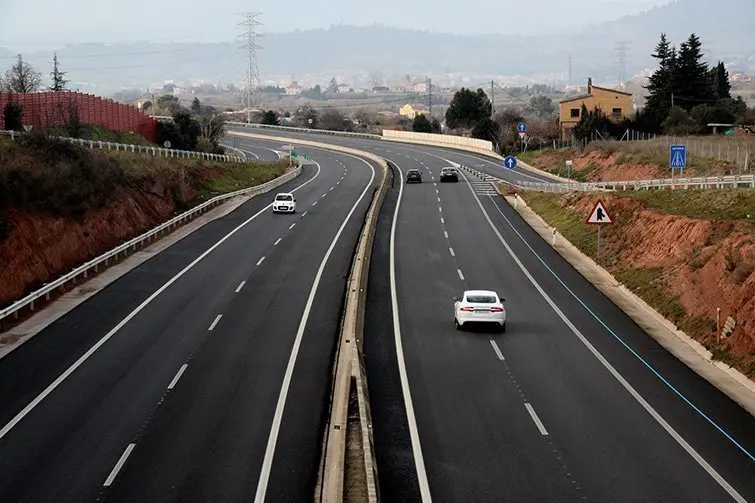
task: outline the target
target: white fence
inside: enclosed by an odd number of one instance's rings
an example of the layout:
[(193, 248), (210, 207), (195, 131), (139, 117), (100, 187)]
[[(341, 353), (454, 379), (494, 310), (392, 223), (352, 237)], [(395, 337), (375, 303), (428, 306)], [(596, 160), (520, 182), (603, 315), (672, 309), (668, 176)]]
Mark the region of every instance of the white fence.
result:
[(755, 175), (730, 175), (715, 177), (691, 177), (687, 178), (632, 180), (618, 181), (586, 182), (560, 183), (534, 182), (516, 182), (511, 184), (526, 190), (536, 190), (548, 192), (593, 191), (609, 190), (692, 189), (755, 188)]
[[(75, 138), (61, 137), (51, 137), (51, 138), (76, 144), (87, 146), (92, 149), (96, 148), (110, 150), (150, 154), (154, 156), (158, 156), (174, 158), (188, 158), (199, 159), (222, 162), (247, 162), (246, 156), (212, 154), (199, 152), (179, 150), (137, 145), (90, 140), (84, 140)], [(0, 130), (0, 136), (5, 136), (14, 139), (25, 134), (27, 134), (13, 131)]]
[(128, 250), (135, 251), (139, 246), (153, 242), (163, 234), (171, 231), (195, 217), (234, 197), (245, 195), (256, 195), (268, 192), (295, 178), (301, 174), (302, 170), (301, 163), (297, 168), (275, 179), (260, 185), (217, 196), (181, 214), (143, 234), (76, 268), (0, 311), (0, 322), (12, 314), (16, 319), (20, 310), (27, 306), (33, 311), (35, 307), (35, 303), (41, 299), (48, 300), (54, 291), (81, 277), (86, 279), (90, 271), (98, 272), (100, 266), (107, 267), (112, 259), (117, 261), (121, 255), (128, 254)]
[(247, 128), (264, 129), (276, 130), (280, 131), (291, 132), (337, 136), (357, 137), (362, 138), (375, 139), (379, 140), (383, 137), (380, 135), (374, 134), (327, 130), (308, 128), (304, 128), (285, 126), (281, 126), (260, 124), (240, 122), (229, 121), (225, 123), (229, 125)]

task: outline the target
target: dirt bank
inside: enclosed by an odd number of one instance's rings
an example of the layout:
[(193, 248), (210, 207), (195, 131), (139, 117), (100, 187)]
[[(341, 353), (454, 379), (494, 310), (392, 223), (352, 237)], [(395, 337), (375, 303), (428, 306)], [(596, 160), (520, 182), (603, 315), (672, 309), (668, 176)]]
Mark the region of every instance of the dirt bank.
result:
[[(669, 147), (665, 143), (645, 141), (647, 142), (593, 142), (582, 151), (575, 149), (546, 150), (523, 154), (521, 159), (539, 169), (564, 177), (568, 176), (564, 161), (572, 160), (573, 164), (571, 178), (578, 181), (609, 181), (657, 178), (671, 178), (669, 163)], [(688, 158), (688, 167), (682, 176), (710, 176), (739, 174), (742, 169), (733, 163), (701, 156), (694, 156), (690, 154)], [(680, 176), (678, 170), (674, 176)]]
[[(716, 358), (737, 368), (751, 379), (755, 378), (755, 244), (755, 194), (744, 189), (735, 191), (681, 191), (603, 194), (603, 199), (616, 224), (604, 227), (601, 255), (597, 258), (597, 230), (583, 223), (596, 201), (596, 196), (587, 194), (568, 194), (564, 195), (527, 192), (520, 194), (532, 208), (582, 251), (597, 261), (623, 283), (689, 335), (711, 350)], [(736, 326), (730, 337), (717, 342), (716, 321), (717, 308), (721, 308), (721, 325), (730, 316), (736, 320)]]
[(283, 163), (230, 164), (184, 159), (155, 158), (141, 154), (101, 152), (67, 144), (59, 144), (37, 139), (29, 142), (0, 141), (0, 262), (3, 272), (0, 282), (0, 306), (5, 306), (83, 263), (169, 219), (176, 214), (218, 194), (265, 182), (281, 174), (285, 168)]

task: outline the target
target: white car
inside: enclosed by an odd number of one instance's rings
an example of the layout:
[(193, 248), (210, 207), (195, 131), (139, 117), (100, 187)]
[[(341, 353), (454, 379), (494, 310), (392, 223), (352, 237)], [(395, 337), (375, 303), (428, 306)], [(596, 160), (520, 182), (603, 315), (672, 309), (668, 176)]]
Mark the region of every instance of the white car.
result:
[(493, 324), (497, 325), (501, 332), (505, 332), (506, 316), (506, 311), (503, 305), (504, 299), (495, 292), (486, 290), (470, 290), (464, 292), (461, 298), (454, 298), (454, 320), (457, 330), (462, 330), (467, 324)]
[(296, 200), (293, 194), (289, 193), (278, 193), (275, 197), (272, 206), (273, 213), (296, 213)]

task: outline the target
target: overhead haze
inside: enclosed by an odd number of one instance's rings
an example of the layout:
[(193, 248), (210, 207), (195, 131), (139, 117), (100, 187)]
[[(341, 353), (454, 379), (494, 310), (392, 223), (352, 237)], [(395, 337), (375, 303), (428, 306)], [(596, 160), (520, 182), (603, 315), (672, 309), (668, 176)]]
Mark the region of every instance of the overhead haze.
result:
[(535, 9), (532, 4), (518, 0), (468, 0), (462, 3), (440, 3), (435, 0), (389, 0), (355, 3), (350, 0), (330, 0), (326, 3), (303, 0), (257, 3), (240, 0), (186, 0), (179, 3), (149, 0), (132, 0), (124, 3), (89, 0), (38, 0), (31, 2), (0, 0), (0, 45), (13, 50), (28, 50), (32, 47), (55, 46), (63, 43), (120, 42), (144, 40), (212, 42), (229, 41), (235, 37), (236, 12), (250, 10), (262, 11), (263, 32), (279, 32), (323, 28), (338, 24), (357, 25), (380, 24), (393, 27), (459, 34), (509, 34), (536, 35), (548, 33), (573, 31), (590, 24), (599, 23), (666, 4), (672, 0), (539, 0)]

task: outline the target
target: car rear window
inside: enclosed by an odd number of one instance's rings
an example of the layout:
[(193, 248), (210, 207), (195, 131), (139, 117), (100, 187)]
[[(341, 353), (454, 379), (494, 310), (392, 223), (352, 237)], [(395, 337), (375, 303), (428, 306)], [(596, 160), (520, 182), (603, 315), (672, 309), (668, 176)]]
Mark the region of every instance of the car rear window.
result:
[(276, 195), (276, 200), (281, 201), (290, 201), (294, 198), (292, 196), (288, 195), (278, 195), (277, 197)]
[(413, 170), (408, 170), (407, 174), (419, 174), (419, 170), (411, 169)]
[(487, 295), (467, 295), (466, 300), (471, 303), (496, 303), (496, 297)]

